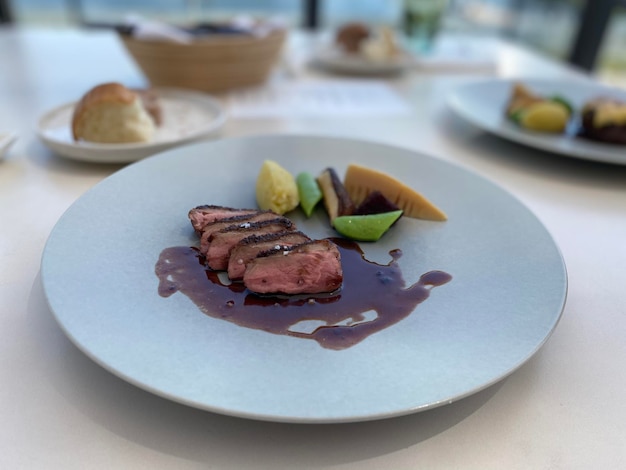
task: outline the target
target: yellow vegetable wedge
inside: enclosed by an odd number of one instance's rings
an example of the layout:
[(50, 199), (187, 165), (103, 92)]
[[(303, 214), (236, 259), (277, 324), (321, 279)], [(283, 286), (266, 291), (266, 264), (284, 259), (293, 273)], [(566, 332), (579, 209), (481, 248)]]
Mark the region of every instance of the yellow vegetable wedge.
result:
[(528, 129), (541, 132), (555, 133), (559, 133), (564, 131), (570, 118), (570, 114), (565, 106), (559, 103), (552, 101), (543, 101), (538, 103), (534, 103), (521, 112), (519, 124)]
[(394, 178), (382, 172), (355, 164), (350, 164), (347, 169), (345, 177), (344, 185), (353, 202), (357, 205), (361, 203), (370, 192), (377, 190), (403, 210), (405, 216), (413, 218), (437, 221), (447, 221), (447, 215), (425, 197), (411, 188)]

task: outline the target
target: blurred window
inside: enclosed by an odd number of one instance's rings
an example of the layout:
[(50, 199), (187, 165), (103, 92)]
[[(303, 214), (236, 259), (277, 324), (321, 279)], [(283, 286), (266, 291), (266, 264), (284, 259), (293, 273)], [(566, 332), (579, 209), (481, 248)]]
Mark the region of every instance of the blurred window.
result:
[[(371, 24), (386, 24), (399, 27), (402, 16), (403, 0), (0, 0), (0, 7), (4, 4), (14, 20), (20, 23), (63, 26), (79, 24), (109, 24), (121, 22), (129, 14), (180, 23), (207, 21), (217, 21), (240, 14), (259, 16), (279, 16), (289, 25), (306, 25), (307, 6), (314, 5), (319, 25), (324, 28), (333, 28), (347, 21), (360, 21)], [(448, 0), (448, 9), (443, 22), (444, 31), (481, 35), (499, 35), (523, 43), (559, 59), (579, 62), (588, 67), (591, 61), (602, 76), (626, 76), (626, 48), (622, 47), (626, 39), (626, 11), (615, 7), (607, 26), (583, 39), (583, 48), (594, 60), (577, 61), (573, 49), (579, 49), (577, 39), (581, 24), (589, 23), (589, 6), (626, 4), (626, 0)]]
[(139, 0), (13, 0), (13, 10), (17, 20), (22, 22), (66, 25), (74, 23), (93, 24), (114, 24), (122, 22), (130, 14), (177, 23), (187, 23), (213, 20), (217, 21), (238, 14), (248, 14), (258, 16), (270, 16), (279, 15), (291, 24), (299, 24), (302, 16), (304, 0)]

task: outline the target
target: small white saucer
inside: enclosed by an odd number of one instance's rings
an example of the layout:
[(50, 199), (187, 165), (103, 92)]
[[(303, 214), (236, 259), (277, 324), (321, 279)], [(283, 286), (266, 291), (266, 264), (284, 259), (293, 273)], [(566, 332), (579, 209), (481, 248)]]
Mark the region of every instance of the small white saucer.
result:
[(13, 132), (0, 132), (0, 160), (3, 160), (9, 149), (17, 139), (17, 134)]
[(384, 60), (373, 60), (358, 54), (347, 54), (336, 47), (328, 46), (315, 51), (312, 60), (313, 64), (331, 72), (359, 75), (383, 75), (396, 74), (407, 70), (417, 65), (415, 58), (408, 52), (402, 51), (398, 56)]
[(76, 160), (100, 163), (125, 163), (135, 161), (179, 145), (209, 137), (222, 127), (226, 119), (226, 113), (218, 100), (204, 93), (170, 88), (156, 88), (161, 103), (163, 120), (157, 131), (153, 141), (145, 143), (115, 144), (102, 144), (74, 140), (71, 131), (72, 114), (76, 103), (69, 103), (56, 108), (43, 115), (39, 121), (37, 132), (39, 137), (48, 147), (61, 156)]

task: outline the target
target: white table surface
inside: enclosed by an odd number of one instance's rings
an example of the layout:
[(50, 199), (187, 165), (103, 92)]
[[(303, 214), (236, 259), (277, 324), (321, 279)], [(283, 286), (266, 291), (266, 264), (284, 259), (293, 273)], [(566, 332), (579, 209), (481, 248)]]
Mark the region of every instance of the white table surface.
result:
[[(223, 130), (223, 137), (273, 132), (337, 135), (380, 141), (414, 149), (460, 164), (490, 178), (523, 201), (548, 228), (562, 251), (569, 273), (569, 294), (563, 317), (551, 338), (529, 362), (502, 382), (461, 401), (415, 415), (381, 421), (338, 425), (300, 425), (258, 422), (216, 415), (171, 402), (139, 389), (108, 373), (82, 354), (62, 333), (45, 302), (38, 269), (45, 241), (57, 219), (84, 191), (123, 166), (79, 163), (56, 157), (36, 139), (34, 129), (38, 116), (51, 107), (71, 101), (95, 84), (115, 79), (130, 85), (143, 85), (143, 79), (114, 36), (103, 32), (33, 31), (0, 29), (0, 130), (18, 131), (19, 139), (0, 168), (0, 469), (189, 469), (210, 468), (465, 469), (626, 469), (626, 288), (626, 167), (569, 159), (519, 146), (486, 134), (457, 118), (444, 104), (446, 93), (457, 85), (486, 76), (565, 78), (582, 78), (577, 73), (526, 50), (503, 44), (497, 45), (495, 70), (419, 71), (389, 81), (415, 108), (411, 117), (354, 119), (310, 118), (282, 118), (230, 121)], [(300, 69), (292, 79), (309, 80), (314, 75)]]

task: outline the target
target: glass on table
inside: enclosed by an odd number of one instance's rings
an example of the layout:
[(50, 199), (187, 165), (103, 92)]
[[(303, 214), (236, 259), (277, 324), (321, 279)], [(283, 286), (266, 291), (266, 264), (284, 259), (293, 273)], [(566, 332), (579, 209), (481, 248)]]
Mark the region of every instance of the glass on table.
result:
[(446, 11), (448, 4), (448, 0), (404, 0), (403, 4), (402, 23), (403, 32), (406, 36), (408, 46), (413, 53), (426, 53), (431, 49), (434, 40), (440, 29), (443, 17)]

